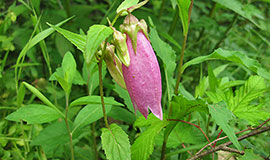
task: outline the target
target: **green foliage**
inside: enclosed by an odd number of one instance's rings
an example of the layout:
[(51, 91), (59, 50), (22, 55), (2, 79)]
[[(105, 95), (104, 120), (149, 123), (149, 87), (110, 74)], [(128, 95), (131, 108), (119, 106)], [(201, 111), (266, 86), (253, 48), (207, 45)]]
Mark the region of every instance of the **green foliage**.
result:
[(236, 147), (239, 150), (241, 150), (241, 147), (238, 141), (234, 131), (232, 127), (229, 125), (229, 121), (233, 119), (234, 116), (232, 112), (226, 108), (226, 104), (223, 102), (219, 102), (221, 103), (210, 105), (209, 106), (209, 111), (211, 115), (215, 121), (221, 128), (226, 134), (228, 137)]
[[(74, 130), (71, 132), (74, 132), (77, 128), (85, 126), (94, 122), (98, 120), (103, 117), (103, 113), (101, 105), (95, 104), (90, 104), (83, 107), (77, 115), (74, 121)], [(106, 113), (110, 112), (111, 108), (111, 106), (106, 106), (105, 109), (106, 109)]]
[[(77, 99), (72, 102), (71, 102), (70, 106), (86, 105), (87, 104), (101, 104), (101, 100), (100, 96), (84, 96), (86, 97), (81, 97)], [(107, 105), (111, 105), (122, 106), (124, 105), (120, 103), (116, 101), (115, 101), (113, 97), (104, 97), (104, 104)]]
[(172, 107), (172, 117), (174, 117), (176, 119), (181, 119), (193, 112), (196, 111), (208, 113), (208, 111), (206, 103), (201, 99), (193, 100), (189, 100), (181, 95), (179, 96), (174, 96), (171, 103)]
[(112, 160), (130, 160), (131, 158), (130, 143), (128, 137), (128, 136), (119, 126), (115, 124), (111, 124), (110, 127), (111, 128), (103, 128), (102, 131), (101, 139), (102, 141), (102, 146), (105, 151), (105, 152), (107, 159)]
[(179, 9), (179, 16), (181, 20), (182, 24), (183, 31), (183, 35), (187, 35), (188, 31), (188, 27), (189, 29), (188, 24), (189, 26), (188, 22), (189, 24), (188, 19), (188, 13), (191, 1), (189, 0), (177, 0), (177, 4)]
[(40, 124), (53, 121), (54, 120), (61, 117), (61, 115), (56, 111), (48, 106), (37, 104), (29, 104), (31, 105), (24, 106), (20, 108), (15, 112), (14, 112), (6, 117), (7, 120), (19, 122), (22, 120), (27, 122), (27, 124)]
[(161, 121), (154, 116), (150, 117), (150, 115), (146, 121), (143, 117), (139, 119), (134, 123), (134, 127), (139, 127), (149, 125), (151, 126), (147, 128), (135, 141), (131, 148), (132, 155), (131, 153), (131, 155), (133, 160), (145, 160), (149, 158), (149, 157), (152, 153), (154, 149), (155, 142), (155, 138), (158, 133), (169, 123), (165, 120)]
[(61, 28), (53, 25), (50, 25), (51, 27), (61, 34), (73, 44), (83, 53), (84, 53), (84, 49), (86, 44), (86, 38), (88, 38), (84, 35), (77, 34)]
[[(237, 0), (215, 0), (210, 2), (185, 0), (153, 0), (124, 0), (104, 1), (92, 0), (60, 1), (54, 0), (48, 1), (34, 0), (0, 1), (0, 89), (0, 159), (28, 160), (37, 159), (72, 159), (72, 148), (74, 152), (74, 159), (84, 160), (105, 159), (177, 159), (182, 160), (190, 158), (200, 151), (204, 152), (212, 148), (208, 147), (201, 149), (210, 142), (225, 136), (230, 137), (217, 142), (216, 147), (231, 140), (237, 150), (244, 146), (245, 155), (233, 155), (239, 159), (266, 159), (270, 154), (269, 149), (270, 139), (267, 133), (261, 133), (237, 142), (236, 131), (240, 137), (253, 131), (240, 132), (262, 124), (270, 117), (270, 96), (269, 87), (270, 71), (269, 38), (270, 34), (269, 11), (270, 4), (268, 0), (243, 1)], [(126, 8), (139, 19), (144, 19), (150, 30), (149, 39), (159, 61), (162, 81), (162, 106), (164, 121), (160, 120), (150, 113), (146, 120), (139, 111), (135, 113), (128, 91), (118, 86), (107, 72), (106, 62), (102, 63), (102, 78), (105, 108), (105, 117), (102, 109), (99, 84), (99, 76), (98, 61), (103, 58), (101, 45), (104, 41), (114, 46), (112, 26), (117, 30), (123, 22)], [(179, 67), (181, 78), (177, 95), (173, 94)], [(179, 66), (180, 55), (185, 39), (188, 35), (184, 52), (183, 67)], [(188, 17), (190, 5), (193, 5), (190, 22)], [(199, 159), (212, 159), (211, 155), (205, 155)], [(106, 119), (111, 126), (107, 129)], [(113, 22), (111, 27), (108, 22)]]
[[(125, 10), (135, 5), (140, 1), (138, 0), (124, 0), (119, 6), (116, 11), (118, 13), (119, 13), (123, 10)], [(127, 13), (124, 14), (123, 12), (121, 15), (126, 15)]]
[(181, 72), (184, 72), (185, 69), (190, 66), (193, 65), (201, 63), (205, 61), (212, 60), (224, 60), (234, 62), (238, 64), (244, 65), (246, 67), (250, 70), (256, 73), (264, 78), (269, 79), (270, 79), (270, 73), (263, 68), (262, 68), (260, 63), (256, 60), (250, 58), (245, 54), (241, 52), (235, 51), (231, 51), (225, 50), (218, 48), (220, 49), (215, 50), (212, 54), (205, 56), (200, 56), (187, 62), (184, 64), (182, 69)]
[(175, 52), (168, 44), (161, 40), (155, 28), (151, 28), (150, 35), (150, 39), (152, 43), (152, 45), (157, 54), (162, 60), (164, 67), (165, 77), (166, 81), (166, 85), (168, 94), (168, 98), (170, 98), (172, 93), (173, 93), (173, 85), (176, 79), (172, 78), (174, 75), (174, 71), (176, 66), (175, 59)]
[(252, 160), (250, 159), (257, 160), (263, 160), (263, 158), (258, 155), (256, 155), (253, 151), (253, 150), (248, 149), (246, 150), (245, 151), (244, 157), (243, 155), (240, 159), (239, 157), (239, 160)]
[(87, 37), (84, 52), (85, 50), (84, 55), (86, 63), (89, 64), (94, 56), (94, 55), (102, 41), (103, 41), (113, 33), (113, 30), (109, 27), (107, 27), (103, 25), (94, 25), (90, 27), (87, 33)]

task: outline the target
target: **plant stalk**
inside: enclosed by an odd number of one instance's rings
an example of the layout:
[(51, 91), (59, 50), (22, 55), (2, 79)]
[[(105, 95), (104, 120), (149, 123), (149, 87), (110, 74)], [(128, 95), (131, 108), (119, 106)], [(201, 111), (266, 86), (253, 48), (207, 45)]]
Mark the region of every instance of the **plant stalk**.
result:
[[(99, 76), (100, 95), (101, 99), (102, 109), (104, 117), (105, 126), (108, 128), (109, 128), (109, 126), (106, 113), (104, 101), (103, 88), (102, 73), (102, 65), (103, 57), (102, 57), (98, 64)], [(106, 48), (106, 45), (105, 46)]]
[(66, 97), (66, 101), (65, 116), (65, 121), (66, 125), (69, 138), (70, 144), (71, 158), (73, 160), (74, 160), (74, 152), (72, 142), (72, 135), (68, 121), (68, 117), (69, 103), (69, 95), (67, 92), (65, 96)]
[[(177, 77), (176, 84), (174, 92), (175, 96), (176, 95), (178, 94), (178, 90), (182, 74), (181, 70), (182, 70), (184, 55), (185, 50), (187, 41), (188, 31), (187, 29), (187, 33), (184, 36), (184, 41), (183, 39), (182, 47), (180, 55), (180, 58), (179, 62), (178, 71)], [(191, 1), (188, 13), (188, 26), (189, 28), (191, 14), (193, 6), (193, 4), (194, 0), (191, 0)]]

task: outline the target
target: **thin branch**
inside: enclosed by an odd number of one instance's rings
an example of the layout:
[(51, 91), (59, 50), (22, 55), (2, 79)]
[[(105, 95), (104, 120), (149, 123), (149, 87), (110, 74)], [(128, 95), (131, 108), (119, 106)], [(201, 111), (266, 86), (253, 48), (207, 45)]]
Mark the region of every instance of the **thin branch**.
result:
[[(228, 146), (232, 144), (234, 144), (230, 141), (228, 142), (227, 142), (216, 147), (208, 150), (202, 153), (198, 154), (194, 156), (187, 160), (195, 160), (199, 158), (207, 155), (214, 152), (221, 150), (227, 149), (229, 148), (225, 148)], [(269, 126), (263, 127), (259, 130), (255, 130), (251, 132), (239, 137), (238, 140), (239, 141), (243, 140), (252, 136), (260, 134), (270, 130), (270, 124)], [(242, 152), (239, 152), (239, 154), (242, 154)]]
[[(210, 146), (215, 143), (221, 140), (228, 138), (228, 136), (224, 136), (224, 137), (219, 138), (215, 140), (210, 143), (209, 143), (206, 145), (200, 150), (196, 153), (196, 155), (200, 154), (203, 150), (209, 146)], [(234, 134), (238, 134), (251, 130), (255, 130), (259, 129), (268, 122), (270, 121), (270, 118), (268, 119), (264, 122), (258, 126), (254, 129), (250, 128), (237, 132)]]
[(175, 119), (166, 119), (169, 121), (177, 121), (191, 125), (199, 129), (205, 137), (209, 143), (211, 143), (208, 137), (205, 133), (201, 128), (201, 127), (197, 125), (187, 121)]

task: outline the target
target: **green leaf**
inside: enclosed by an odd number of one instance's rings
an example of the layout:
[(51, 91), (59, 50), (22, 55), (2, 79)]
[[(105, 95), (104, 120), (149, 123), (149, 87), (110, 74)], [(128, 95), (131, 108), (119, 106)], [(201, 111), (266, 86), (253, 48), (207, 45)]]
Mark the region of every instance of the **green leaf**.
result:
[(175, 82), (174, 78), (171, 77), (174, 77), (174, 73), (176, 65), (175, 60), (176, 59), (175, 52), (171, 47), (170, 45), (161, 40), (155, 28), (151, 28), (150, 34), (149, 34), (151, 42), (152, 45), (157, 54), (162, 60), (164, 67), (166, 83), (168, 93), (168, 97), (171, 98), (171, 94), (173, 93), (173, 85)]
[[(122, 11), (123, 10), (125, 10), (135, 5), (140, 1), (138, 0), (126, 0), (122, 2), (119, 6), (116, 11), (118, 13)], [(123, 14), (121, 15), (126, 15), (127, 13)]]
[(106, 156), (107, 159), (112, 160), (130, 160), (131, 158), (130, 144), (128, 136), (121, 128), (115, 124), (112, 124), (111, 123), (110, 128), (103, 128), (102, 131), (101, 140), (102, 148), (104, 149)]
[(147, 130), (142, 133), (141, 134), (135, 141), (131, 148), (132, 155), (132, 159), (135, 160), (146, 160), (149, 158), (153, 151), (154, 150), (155, 140), (156, 135), (168, 124), (168, 122), (164, 120), (162, 121), (158, 120), (160, 121), (155, 121), (155, 122), (151, 124), (151, 126), (147, 128)]
[[(16, 62), (16, 66), (20, 63), (21, 59), (25, 56), (28, 50), (29, 50), (38, 43), (43, 40), (54, 32), (54, 29), (53, 28), (49, 28), (39, 33), (29, 40), (20, 53), (18, 57)], [(74, 17), (71, 17), (57, 24), (56, 26), (60, 26), (68, 21)], [(17, 73), (17, 66), (15, 69), (15, 73)]]
[(25, 93), (25, 87), (22, 82), (21, 85), (20, 85), (17, 97), (17, 107), (20, 107), (22, 104), (24, 99)]
[(218, 81), (215, 75), (211, 66), (209, 64), (208, 67), (208, 71), (209, 83), (210, 89), (211, 91), (215, 91), (218, 86)]
[(183, 73), (186, 68), (192, 65), (198, 64), (209, 60), (225, 60), (237, 63), (243, 65), (252, 71), (263, 77), (263, 78), (270, 79), (270, 73), (263, 68), (262, 68), (260, 63), (256, 60), (250, 58), (245, 54), (241, 52), (237, 51), (230, 51), (219, 48), (220, 49), (215, 50), (212, 54), (205, 56), (200, 56), (189, 61), (184, 64), (181, 71)]
[[(90, 124), (98, 120), (103, 117), (103, 113), (102, 106), (99, 104), (90, 104), (83, 107), (83, 108), (77, 115), (74, 121), (74, 130), (71, 132), (73, 132), (80, 127), (82, 127), (86, 125)], [(111, 106), (105, 106), (106, 113), (110, 112), (111, 108)]]
[(242, 87), (235, 91), (235, 96), (233, 100), (230, 104), (229, 102), (229, 108), (232, 112), (236, 111), (240, 111), (244, 108), (253, 100), (261, 96), (266, 90), (266, 86), (262, 77), (256, 76), (251, 76)]
[[(101, 104), (101, 100), (100, 96), (83, 96), (85, 97), (81, 97), (77, 99), (70, 103), (70, 107), (73, 106), (83, 105), (90, 104)], [(124, 106), (124, 105), (116, 101), (115, 101), (113, 97), (104, 97), (104, 101), (105, 105), (111, 105), (120, 106)]]
[(181, 21), (183, 29), (183, 35), (187, 35), (188, 31), (188, 15), (189, 9), (191, 2), (190, 0), (177, 0), (177, 4), (179, 9), (179, 14)]
[(227, 105), (223, 102), (220, 102), (220, 103), (208, 106), (209, 110), (210, 113), (213, 118), (217, 124), (218, 125), (221, 127), (228, 137), (236, 147), (239, 150), (241, 150), (241, 147), (238, 141), (234, 131), (232, 127), (229, 125), (229, 121), (233, 119), (234, 116), (232, 112), (225, 107)]
[(63, 88), (65, 91), (69, 93), (72, 85), (73, 80), (76, 74), (76, 64), (75, 60), (73, 56), (70, 52), (67, 52), (64, 57), (62, 62), (62, 66), (64, 77), (63, 77), (66, 82), (67, 82), (68, 86), (68, 88)]
[(69, 41), (74, 45), (82, 52), (84, 53), (84, 50), (86, 43), (87, 36), (74, 33), (69, 31), (53, 25), (50, 25), (50, 26), (62, 35)]
[[(233, 11), (238, 14), (247, 19), (259, 28), (262, 29), (266, 29), (256, 21), (254, 19), (258, 14), (258, 12), (261, 12), (254, 6), (250, 4), (248, 5), (243, 5), (240, 1), (236, 0), (213, 0), (216, 2)], [(261, 17), (256, 17), (258, 18), (260, 18)], [(262, 16), (262, 13), (261, 14)]]
[(29, 124), (40, 124), (52, 121), (58, 119), (56, 118), (60, 118), (61, 116), (58, 112), (51, 108), (47, 106), (38, 104), (31, 104), (26, 106), (25, 106), (18, 109), (17, 111), (10, 114), (6, 117), (7, 120), (19, 122), (21, 120), (25, 121)]
[(254, 154), (253, 150), (249, 149), (247, 149), (246, 151), (245, 149), (245, 154), (240, 158), (238, 159), (241, 160), (265, 160), (263, 158), (258, 155)]
[[(99, 80), (98, 82), (99, 77), (98, 68), (98, 64), (96, 63), (92, 63), (89, 65), (88, 65), (85, 63), (84, 62), (82, 74), (83, 74), (83, 79), (87, 82), (88, 86), (89, 94), (92, 95), (94, 91), (99, 85)], [(103, 80), (107, 72), (106, 67), (105, 61), (102, 66), (102, 78)]]
[(113, 119), (118, 120), (132, 124), (135, 122), (136, 118), (135, 114), (134, 114), (130, 112), (126, 109), (121, 107), (114, 106), (108, 114), (108, 117), (112, 117)]
[(267, 88), (266, 86), (263, 78), (258, 76), (251, 76), (244, 85), (237, 90), (235, 92), (235, 97), (230, 101), (229, 102), (229, 107), (232, 112), (239, 118), (248, 120), (252, 125), (257, 124), (258, 124), (258, 120), (266, 120), (269, 116), (270, 114), (262, 110), (262, 106), (263, 104), (254, 105), (250, 105), (250, 102), (255, 99), (262, 96), (264, 92), (265, 92)]
[[(48, 146), (52, 148), (54, 148), (60, 145), (61, 144), (67, 143), (69, 140), (69, 138), (65, 122), (64, 120), (60, 121), (57, 121), (49, 125), (39, 133), (39, 135), (33, 139), (31, 145), (37, 145)], [(74, 139), (79, 135), (75, 134), (73, 135), (73, 139)], [(72, 129), (72, 125), (70, 122), (70, 126)]]
[(131, 112), (133, 113), (135, 112), (133, 106), (132, 102), (129, 95), (128, 91), (119, 86), (114, 80), (114, 88), (113, 90), (117, 93), (118, 93), (119, 96), (123, 99), (124, 99), (124, 102), (126, 103), (124, 103)]
[(176, 119), (181, 119), (185, 117), (187, 115), (195, 111), (203, 112), (208, 113), (208, 111), (207, 106), (205, 101), (201, 99), (189, 100), (186, 98), (182, 96), (184, 95), (180, 95), (178, 96), (174, 96), (171, 102), (172, 110), (172, 117), (174, 117)]
[(90, 27), (87, 33), (87, 38), (84, 55), (85, 57), (86, 63), (89, 64), (92, 60), (93, 57), (99, 46), (102, 42), (103, 41), (113, 33), (113, 30), (109, 27), (102, 25), (94, 25)]
[(64, 117), (65, 117), (63, 113), (54, 105), (39, 91), (34, 87), (26, 82), (23, 82), (23, 83), (33, 94), (39, 98), (42, 102), (51, 107), (59, 113)]

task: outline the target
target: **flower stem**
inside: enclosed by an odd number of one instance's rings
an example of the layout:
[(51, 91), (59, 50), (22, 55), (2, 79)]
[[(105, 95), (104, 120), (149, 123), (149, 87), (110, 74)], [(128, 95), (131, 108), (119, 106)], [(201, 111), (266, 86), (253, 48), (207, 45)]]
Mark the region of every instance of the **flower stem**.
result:
[(73, 160), (74, 160), (74, 152), (72, 142), (72, 134), (70, 130), (70, 127), (68, 121), (68, 117), (69, 103), (69, 95), (67, 92), (65, 95), (66, 99), (66, 103), (65, 114), (65, 121), (66, 125), (69, 138), (70, 144), (71, 158)]
[(173, 20), (169, 29), (168, 34), (171, 35), (172, 35), (176, 27), (177, 22), (179, 17), (179, 11), (178, 7), (176, 7)]
[[(109, 126), (106, 113), (104, 101), (103, 90), (102, 74), (102, 67), (103, 55), (102, 57), (98, 64), (99, 76), (99, 83), (100, 93), (102, 108), (103, 113), (104, 117), (105, 126), (108, 128), (109, 128)], [(106, 48), (106, 45), (105, 46)]]
[[(174, 92), (175, 96), (176, 95), (178, 94), (178, 90), (182, 74), (182, 73), (181, 69), (182, 70), (184, 55), (185, 50), (186, 46), (187, 39), (188, 33), (188, 29), (187, 32), (184, 36), (184, 40), (183, 40), (181, 52), (180, 57), (178, 69), (177, 80), (176, 79), (176, 84)], [(188, 26), (189, 28), (190, 19), (193, 6), (193, 4), (194, 0), (191, 0), (191, 1), (188, 13)]]

